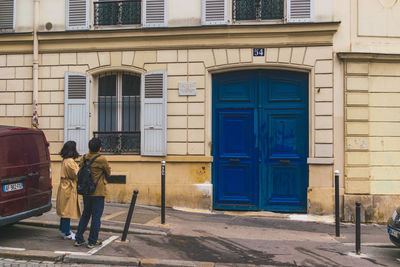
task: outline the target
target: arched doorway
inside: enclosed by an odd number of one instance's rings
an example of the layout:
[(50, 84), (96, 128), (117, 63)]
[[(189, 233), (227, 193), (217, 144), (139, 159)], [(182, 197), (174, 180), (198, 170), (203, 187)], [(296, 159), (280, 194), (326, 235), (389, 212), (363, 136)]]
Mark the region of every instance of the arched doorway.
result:
[(213, 147), (212, 152), (214, 159), (213, 168), (214, 208), (218, 209), (288, 211), (305, 212), (307, 207), (308, 170), (307, 165), (309, 132), (308, 121), (308, 73), (278, 70), (243, 70), (213, 75), (212, 83), (213, 95)]

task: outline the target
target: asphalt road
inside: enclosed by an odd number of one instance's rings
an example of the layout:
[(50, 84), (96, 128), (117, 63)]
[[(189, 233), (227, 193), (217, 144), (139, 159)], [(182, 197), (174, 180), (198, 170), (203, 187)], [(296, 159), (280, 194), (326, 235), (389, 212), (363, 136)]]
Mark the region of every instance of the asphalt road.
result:
[(189, 215), (169, 210), (167, 220), (170, 230), (169, 235), (151, 235), (137, 234), (128, 236), (129, 242), (123, 242), (119, 240), (120, 234), (101, 232), (99, 237), (104, 241), (110, 241), (110, 243), (95, 251), (82, 247), (73, 247), (73, 241), (62, 239), (57, 229), (51, 228), (35, 227), (17, 224), (0, 228), (0, 249), (23, 249), (53, 251), (101, 255), (184, 260), (252, 264), (262, 264), (276, 266), (400, 266), (400, 250), (390, 244), (385, 231), (385, 226), (373, 225), (363, 225), (362, 232), (362, 249), (363, 257), (354, 256), (354, 225), (342, 225), (342, 237), (335, 239), (333, 225), (321, 223), (292, 221), (285, 219), (221, 215), (193, 214)]

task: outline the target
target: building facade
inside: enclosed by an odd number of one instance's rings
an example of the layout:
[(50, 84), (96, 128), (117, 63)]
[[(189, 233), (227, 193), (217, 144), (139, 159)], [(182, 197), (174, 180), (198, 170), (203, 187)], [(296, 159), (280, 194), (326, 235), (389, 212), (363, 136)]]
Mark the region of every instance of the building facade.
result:
[[(0, 123), (30, 127), (37, 122), (50, 142), (54, 187), (58, 186), (61, 159), (57, 154), (66, 140), (76, 140), (80, 154), (86, 152), (88, 140), (95, 135), (103, 140), (103, 152), (111, 164), (113, 175), (110, 179), (108, 201), (128, 202), (134, 188), (139, 190), (138, 203), (160, 205), (160, 160), (166, 160), (166, 189), (167, 205), (211, 209), (260, 210), (332, 214), (334, 205), (333, 170), (340, 170), (344, 220), (351, 220), (353, 200), (362, 198), (366, 221), (384, 220), (392, 209), (387, 204), (384, 210), (379, 202), (398, 198), (395, 185), (399, 184), (400, 178), (396, 173), (396, 115), (397, 79), (399, 75), (399, 41), (397, 28), (391, 26), (399, 17), (400, 4), (387, 0), (340, 1), (296, 0), (144, 0), (114, 1), (70, 0), (0, 0)], [(369, 27), (371, 17), (382, 24)], [(373, 13), (378, 7), (383, 10), (377, 15)]]
[(399, 59), (400, 47), (400, 30), (396, 27), (400, 19), (400, 4), (396, 1), (389, 0), (375, 1), (371, 0), (365, 1), (339, 1), (343, 6), (334, 11), (342, 17), (341, 29), (335, 37), (335, 51), (337, 52), (335, 74), (335, 88), (344, 92), (344, 160), (344, 220), (350, 220), (354, 218), (354, 202), (359, 200), (362, 204), (362, 216), (365, 221), (374, 221), (385, 222), (399, 202), (399, 133), (399, 118), (398, 114), (399, 106), (396, 100), (400, 91), (399, 77), (400, 63)]

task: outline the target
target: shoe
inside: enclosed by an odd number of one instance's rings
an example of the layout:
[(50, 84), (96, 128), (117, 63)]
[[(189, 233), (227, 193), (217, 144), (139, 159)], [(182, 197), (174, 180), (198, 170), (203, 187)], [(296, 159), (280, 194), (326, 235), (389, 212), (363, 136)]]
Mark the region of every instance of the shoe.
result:
[(74, 246), (78, 247), (83, 245), (87, 242), (83, 241), (79, 242), (80, 241), (75, 241)]
[(70, 231), (69, 235), (65, 234), (64, 237), (64, 239), (69, 240), (75, 240), (75, 234), (71, 232)]
[(91, 249), (97, 246), (102, 246), (102, 242), (98, 240), (95, 244), (90, 244), (90, 242), (87, 246), (87, 248)]

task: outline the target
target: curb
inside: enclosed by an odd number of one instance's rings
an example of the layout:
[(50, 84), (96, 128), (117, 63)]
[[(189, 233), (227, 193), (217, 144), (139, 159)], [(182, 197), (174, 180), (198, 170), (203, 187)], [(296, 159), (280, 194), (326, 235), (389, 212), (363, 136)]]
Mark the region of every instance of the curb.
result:
[[(59, 224), (51, 221), (39, 221), (31, 220), (27, 219), (29, 220), (20, 221), (15, 224), (33, 226), (38, 227), (55, 228), (59, 228)], [(158, 235), (167, 236), (169, 232), (169, 228), (164, 231), (158, 230), (150, 230), (140, 229), (134, 228), (136, 229), (129, 229), (128, 232), (130, 234), (141, 234), (154, 235)], [(119, 233), (123, 233), (123, 229), (119, 227), (104, 225), (102, 225), (100, 231), (104, 232)], [(71, 224), (71, 229), (72, 229), (76, 230), (78, 226), (77, 224)], [(89, 225), (87, 229), (91, 229)]]
[(109, 265), (130, 266), (141, 266), (140, 263), (141, 263), (139, 259), (131, 257), (118, 257), (114, 256), (88, 255), (65, 255), (62, 262), (64, 263), (85, 264), (98, 264)]
[(63, 254), (57, 254), (53, 252), (44, 251), (32, 250), (17, 251), (11, 250), (13, 251), (7, 250), (0, 250), (0, 257), (2, 258), (6, 258), (28, 260), (50, 261), (54, 261), (57, 262), (62, 261), (62, 260), (64, 256)]
[(170, 259), (154, 259), (150, 258), (140, 259), (132, 257), (103, 256), (101, 255), (84, 255), (62, 254), (51, 252), (35, 250), (15, 251), (6, 250), (2, 251), (0, 249), (0, 257), (19, 260), (31, 260), (73, 264), (85, 264), (92, 265), (96, 264), (103, 265), (131, 266), (154, 267), (263, 267), (273, 267), (270, 265), (260, 265), (241, 263), (221, 263), (198, 261), (172, 260)]
[(148, 259), (142, 259), (140, 264), (142, 264), (139, 266), (148, 267), (214, 267), (216, 263), (210, 262), (190, 261), (177, 260), (157, 259), (152, 259), (146, 258)]

